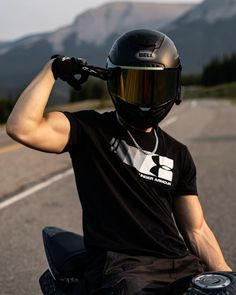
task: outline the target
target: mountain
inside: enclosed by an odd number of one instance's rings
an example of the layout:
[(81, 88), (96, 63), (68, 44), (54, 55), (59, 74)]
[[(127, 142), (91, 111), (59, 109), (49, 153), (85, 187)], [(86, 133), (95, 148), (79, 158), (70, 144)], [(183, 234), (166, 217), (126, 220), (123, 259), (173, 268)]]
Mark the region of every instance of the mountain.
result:
[[(79, 15), (71, 25), (59, 29), (50, 33), (40, 34), (25, 37), (12, 42), (0, 42), (0, 95), (15, 95), (16, 92), (20, 92), (49, 58), (53, 54), (57, 53), (86, 58), (90, 64), (104, 66), (107, 54), (114, 40), (122, 33), (134, 28), (152, 28), (163, 31), (174, 40), (180, 54), (185, 73), (200, 73), (205, 65), (215, 56), (220, 57), (224, 55), (236, 52), (235, 30), (236, 26), (236, 0), (206, 0), (198, 5), (176, 4), (167, 4), (131, 2), (123, 2), (109, 3), (87, 11)], [(63, 89), (56, 88), (57, 95), (64, 97), (68, 93)]]
[(160, 28), (171, 22), (177, 17), (181, 15), (192, 7), (192, 4), (161, 4), (149, 2), (116, 2), (102, 5), (100, 7), (88, 10), (77, 17), (71, 25), (61, 28), (53, 32), (45, 34), (41, 34), (30, 36), (20, 39), (15, 42), (8, 42), (5, 47), (3, 43), (0, 42), (0, 54), (9, 50), (16, 45), (26, 46), (41, 40), (46, 40), (52, 46), (54, 50), (64, 50), (64, 43), (73, 33), (76, 43), (84, 42), (99, 45), (103, 44), (106, 39), (111, 35), (115, 33), (119, 34), (138, 27), (151, 27)]
[(96, 45), (100, 45), (104, 43), (107, 38), (114, 33), (119, 34), (138, 27), (151, 27), (160, 28), (169, 23), (192, 7), (192, 5), (186, 4), (180, 4), (174, 5), (151, 3), (118, 2), (116, 3), (109, 3), (101, 6), (95, 9), (91, 9), (77, 17), (72, 25), (52, 34), (49, 39), (52, 43), (55, 49), (62, 48), (65, 41), (73, 32), (75, 39), (78, 42), (92, 43)]
[(131, 2), (116, 2), (106, 4), (94, 9), (91, 9), (79, 15), (71, 25), (59, 29), (50, 33), (40, 34), (25, 37), (12, 42), (0, 43), (0, 95), (14, 94), (21, 91), (25, 86), (39, 70), (52, 54), (59, 53), (71, 56), (77, 56), (86, 58), (90, 64), (104, 66), (108, 51), (115, 39), (123, 32), (136, 28), (148, 28), (161, 29), (169, 23), (193, 7), (193, 4), (167, 4)]
[(235, 16), (236, 14), (236, 1), (234, 0), (206, 0), (201, 4), (197, 6), (192, 10), (179, 18), (179, 20), (173, 21), (175, 22), (171, 25), (176, 24), (177, 26), (181, 23), (183, 25), (187, 25), (192, 23), (196, 21), (200, 21), (204, 20), (205, 22), (209, 24), (213, 24), (219, 20), (226, 20)]
[(206, 0), (181, 16), (170, 24), (169, 24), (162, 30), (166, 33), (173, 39), (179, 51), (182, 58), (183, 68), (186, 73), (196, 73), (201, 72), (202, 68), (214, 57), (221, 57), (224, 55), (236, 52), (236, 41), (235, 37), (236, 21), (236, 0)]

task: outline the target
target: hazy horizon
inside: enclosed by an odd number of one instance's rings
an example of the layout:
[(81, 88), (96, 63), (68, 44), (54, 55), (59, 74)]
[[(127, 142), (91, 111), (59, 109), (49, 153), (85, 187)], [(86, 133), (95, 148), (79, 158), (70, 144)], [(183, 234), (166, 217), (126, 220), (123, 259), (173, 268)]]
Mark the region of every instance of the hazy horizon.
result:
[[(27, 0), (23, 1), (11, 0), (2, 0), (0, 14), (1, 23), (0, 38), (0, 42), (6, 42), (15, 40), (31, 34), (41, 33), (51, 31), (71, 23), (77, 15), (87, 10), (101, 5), (102, 4), (110, 2), (115, 2), (118, 0), (103, 1), (105, 0), (91, 0), (83, 1), (78, 8), (78, 0), (70, 0), (70, 5), (63, 0), (51, 0), (49, 1), (45, 0), (37, 1)], [(142, 0), (128, 0), (133, 2), (145, 2), (168, 3), (199, 3), (204, 0)], [(126, 0), (119, 0), (122, 1), (128, 1)]]

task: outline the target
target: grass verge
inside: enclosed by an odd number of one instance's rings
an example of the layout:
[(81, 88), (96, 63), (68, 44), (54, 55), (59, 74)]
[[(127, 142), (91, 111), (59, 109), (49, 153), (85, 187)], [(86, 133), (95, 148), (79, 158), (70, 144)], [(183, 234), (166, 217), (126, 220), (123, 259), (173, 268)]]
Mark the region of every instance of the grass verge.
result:
[(223, 84), (215, 86), (209, 87), (184, 87), (183, 96), (184, 100), (189, 98), (193, 99), (210, 98), (224, 99), (228, 99), (236, 103), (236, 82), (232, 82), (234, 83)]

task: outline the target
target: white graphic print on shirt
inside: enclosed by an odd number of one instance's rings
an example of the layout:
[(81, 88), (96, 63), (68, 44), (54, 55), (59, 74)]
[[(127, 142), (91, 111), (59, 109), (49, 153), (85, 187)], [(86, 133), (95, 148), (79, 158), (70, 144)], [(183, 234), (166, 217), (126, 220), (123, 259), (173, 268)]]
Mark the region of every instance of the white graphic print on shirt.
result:
[(139, 173), (140, 177), (150, 180), (165, 184), (166, 185), (171, 186), (173, 177), (173, 173), (174, 163), (173, 159), (155, 154), (150, 155), (146, 154), (137, 148), (129, 145), (123, 140), (118, 140), (114, 138), (110, 141), (111, 145), (111, 151), (116, 153), (122, 161), (124, 163), (135, 168)]

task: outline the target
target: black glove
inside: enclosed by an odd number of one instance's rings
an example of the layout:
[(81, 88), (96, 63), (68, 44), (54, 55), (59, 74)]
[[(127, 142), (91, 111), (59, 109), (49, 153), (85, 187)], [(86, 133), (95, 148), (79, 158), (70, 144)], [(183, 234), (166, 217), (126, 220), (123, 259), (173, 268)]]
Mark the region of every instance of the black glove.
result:
[(71, 79), (72, 77), (77, 74), (81, 74), (82, 76), (82, 68), (87, 65), (87, 61), (83, 58), (79, 58), (69, 57), (61, 55), (53, 55), (50, 59), (54, 59), (52, 63), (52, 70), (55, 80), (59, 78), (64, 81), (72, 80)]

